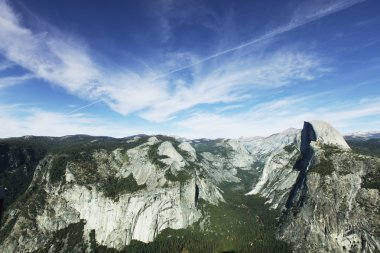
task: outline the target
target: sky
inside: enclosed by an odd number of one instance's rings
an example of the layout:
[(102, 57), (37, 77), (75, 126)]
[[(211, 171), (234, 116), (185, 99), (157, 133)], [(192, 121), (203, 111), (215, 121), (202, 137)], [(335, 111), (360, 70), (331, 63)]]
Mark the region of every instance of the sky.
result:
[(57, 136), (83, 134), (122, 137), (138, 134), (161, 134), (195, 138), (233, 138), (270, 135), (291, 127), (302, 128), (303, 122), (317, 119), (327, 121), (343, 133), (380, 130), (380, 0), (286, 0), (282, 1), (236, 0), (137, 0), (133, 1), (67, 0), (58, 1), (44, 0), (0, 0), (0, 137), (31, 135)]

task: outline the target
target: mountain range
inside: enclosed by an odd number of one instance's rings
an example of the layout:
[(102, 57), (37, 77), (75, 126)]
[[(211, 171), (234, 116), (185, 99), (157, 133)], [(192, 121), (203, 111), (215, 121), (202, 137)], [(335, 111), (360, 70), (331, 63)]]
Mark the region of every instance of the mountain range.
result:
[(191, 140), (179, 137), (138, 135), (124, 138), (99, 137), (83, 135), (56, 137), (25, 136), (18, 138), (0, 139), (0, 193), (2, 213), (0, 232), (0, 252), (226, 252), (380, 252), (380, 140), (377, 134), (343, 136), (328, 123), (320, 121), (304, 122), (302, 129), (288, 129), (280, 133), (265, 137), (230, 139), (201, 139)]

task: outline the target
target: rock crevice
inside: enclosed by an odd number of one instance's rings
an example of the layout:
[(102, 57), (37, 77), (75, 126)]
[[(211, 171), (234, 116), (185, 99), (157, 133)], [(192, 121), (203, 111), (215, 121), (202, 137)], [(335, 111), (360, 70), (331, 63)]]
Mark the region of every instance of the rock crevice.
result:
[(307, 171), (310, 165), (313, 158), (314, 152), (313, 148), (310, 146), (311, 142), (317, 140), (316, 134), (312, 125), (308, 122), (304, 122), (304, 124), (301, 135), (301, 142), (300, 146), (301, 156), (296, 162), (293, 168), (294, 170), (299, 171), (299, 173), (295, 183), (289, 194), (289, 196), (286, 202), (286, 208), (289, 209), (291, 208), (298, 198), (298, 207), (302, 206), (307, 194), (307, 186), (306, 182), (307, 178)]

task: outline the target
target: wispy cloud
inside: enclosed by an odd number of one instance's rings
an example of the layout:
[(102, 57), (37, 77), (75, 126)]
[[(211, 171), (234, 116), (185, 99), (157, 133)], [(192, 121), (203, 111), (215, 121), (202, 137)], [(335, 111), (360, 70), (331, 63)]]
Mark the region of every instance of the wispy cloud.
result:
[(106, 136), (121, 137), (129, 136), (134, 134), (138, 134), (142, 132), (151, 133), (148, 129), (134, 129), (124, 124), (120, 123), (108, 122), (101, 118), (92, 117), (81, 113), (73, 113), (69, 115), (62, 113), (53, 112), (36, 108), (31, 105), (16, 104), (10, 105), (0, 105), (0, 121), (2, 125), (0, 129), (0, 137), (10, 137), (26, 135), (48, 136), (58, 136), (80, 134), (86, 134)]
[[(11, 61), (30, 71), (35, 76), (62, 87), (74, 95), (94, 101), (71, 113), (85, 109), (98, 101), (103, 101), (112, 109), (124, 115), (135, 113), (150, 121), (166, 121), (175, 117), (178, 113), (201, 104), (228, 103), (239, 101), (248, 97), (244, 94), (259, 89), (271, 89), (290, 84), (294, 81), (301, 80), (305, 81), (314, 79), (328, 70), (323, 65), (318, 56), (303, 52), (289, 49), (285, 47), (273, 53), (262, 55), (253, 53), (247, 54), (231, 54), (263, 42), (336, 12), (363, 1), (360, 0), (336, 1), (324, 1), (314, 8), (295, 13), (293, 18), (289, 23), (267, 32), (261, 36), (203, 58), (191, 53), (175, 52), (170, 55), (167, 66), (172, 66), (172, 70), (161, 72), (161, 68), (143, 69), (137, 73), (130, 70), (111, 70), (94, 60), (91, 56), (91, 50), (85, 47), (69, 36), (63, 37), (56, 31), (37, 32), (24, 26), (20, 17), (5, 0), (0, 0), (0, 52)], [(187, 64), (177, 63), (178, 55), (185, 56)], [(187, 79), (176, 75), (181, 71), (186, 71)]]
[(338, 12), (354, 5), (366, 1), (364, 0), (343, 0), (331, 3), (331, 1), (326, 2), (320, 2), (312, 8), (310, 6), (311, 2), (307, 2), (307, 5), (301, 5), (294, 14), (293, 19), (287, 24), (274, 29), (267, 32), (261, 36), (240, 44), (234, 47), (223, 50), (192, 63), (172, 70), (161, 75), (156, 78), (161, 78), (166, 76), (192, 67), (221, 56), (262, 42), (273, 38), (319, 19), (334, 13)]
[(364, 19), (353, 24), (353, 26), (357, 27), (361, 28), (359, 27), (364, 27), (372, 25), (376, 23), (379, 19), (379, 17), (375, 17), (377, 18)]
[(210, 72), (206, 73), (194, 74), (194, 80), (191, 86), (178, 87), (168, 98), (150, 106), (149, 110), (141, 114), (145, 119), (156, 121), (160, 121), (170, 119), (176, 112), (184, 110), (199, 104), (223, 103), (227, 103), (239, 101), (247, 97), (247, 92), (258, 91), (262, 89), (268, 89), (288, 85), (293, 81), (300, 80), (311, 80), (323, 72), (328, 71), (320, 66), (319, 59), (308, 54), (282, 50), (282, 51), (263, 58), (259, 56), (253, 55), (244, 58), (238, 57), (233, 59), (229, 58), (229, 61), (216, 67)]
[[(281, 98), (277, 100), (260, 104), (253, 107), (248, 111), (226, 116), (220, 113), (196, 113), (184, 120), (177, 122), (179, 128), (184, 130), (177, 134), (192, 138), (198, 138), (206, 136), (213, 138), (237, 138), (241, 136), (265, 136), (282, 131), (288, 127), (302, 128), (303, 121), (319, 119), (329, 122), (343, 132), (353, 132), (355, 126), (352, 121), (370, 116), (380, 117), (380, 98), (369, 98), (363, 101), (355, 101), (343, 103), (339, 106), (333, 108), (325, 106), (315, 106), (310, 110), (310, 105), (313, 105), (315, 101), (326, 95), (325, 93), (321, 93), (310, 96)], [(372, 125), (372, 130), (377, 127)], [(371, 130), (370, 126), (365, 130)]]
[(12, 76), (0, 77), (0, 88), (3, 88), (19, 84), (26, 81), (30, 80), (34, 78), (34, 75), (30, 74), (23, 74), (25, 75), (17, 76)]
[(103, 135), (117, 137), (123, 137), (141, 133), (152, 134), (169, 134), (192, 138), (206, 137), (211, 138), (237, 138), (243, 136), (264, 136), (281, 131), (289, 127), (301, 128), (305, 120), (323, 119), (329, 122), (343, 132), (352, 132), (358, 130), (375, 130), (376, 126), (372, 125), (362, 129), (356, 127), (352, 121), (370, 116), (380, 116), (380, 98), (374, 97), (359, 101), (347, 102), (333, 109), (324, 106), (320, 106), (308, 111), (307, 104), (311, 101), (320, 99), (326, 93), (321, 93), (310, 96), (296, 97), (287, 97), (270, 102), (262, 103), (252, 107), (247, 111), (227, 116), (223, 112), (211, 113), (194, 113), (188, 118), (174, 123), (164, 132), (159, 132), (155, 127), (135, 128), (125, 123), (110, 122), (99, 117), (89, 116), (82, 113), (74, 113), (70, 115), (40, 109), (28, 104), (12, 104), (8, 105), (0, 104), (0, 121), (3, 125), (0, 129), (0, 137), (6, 137), (28, 135), (41, 135), (60, 136), (74, 134), (80, 134)]

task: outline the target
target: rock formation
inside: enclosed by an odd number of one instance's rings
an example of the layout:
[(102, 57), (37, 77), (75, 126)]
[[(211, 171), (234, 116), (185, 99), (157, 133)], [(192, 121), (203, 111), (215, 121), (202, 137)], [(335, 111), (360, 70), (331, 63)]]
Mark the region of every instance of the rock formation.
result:
[[(39, 137), (0, 140), (0, 186), (7, 187), (6, 210), (0, 230), (0, 245), (3, 252), (93, 252), (95, 246), (121, 250), (134, 241), (149, 243), (169, 229), (197, 229), (204, 233), (213, 234), (212, 215), (219, 215), (223, 208), (229, 208), (226, 212), (246, 213), (258, 224), (264, 223), (242, 202), (231, 203), (231, 199), (244, 199), (265, 198), (267, 211), (279, 210), (279, 223), (274, 233), (279, 239), (291, 244), (295, 252), (380, 252), (379, 177), (380, 158), (354, 153), (339, 132), (324, 121), (305, 122), (302, 130), (292, 129), (267, 137), (209, 140), (189, 140), (164, 136), (136, 136), (120, 139), (104, 137), (72, 136), (59, 138)], [(247, 240), (247, 247), (254, 247), (254, 243)]]

